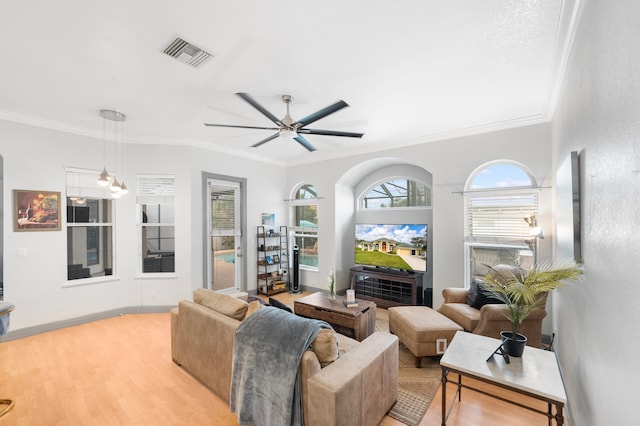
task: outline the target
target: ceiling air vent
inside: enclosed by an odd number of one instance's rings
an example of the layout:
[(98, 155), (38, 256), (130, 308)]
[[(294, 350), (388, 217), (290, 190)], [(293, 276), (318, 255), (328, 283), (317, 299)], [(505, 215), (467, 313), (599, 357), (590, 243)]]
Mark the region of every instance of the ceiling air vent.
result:
[(180, 38), (176, 38), (165, 48), (163, 52), (172, 57), (182, 62), (195, 68), (198, 68), (204, 64), (214, 55)]

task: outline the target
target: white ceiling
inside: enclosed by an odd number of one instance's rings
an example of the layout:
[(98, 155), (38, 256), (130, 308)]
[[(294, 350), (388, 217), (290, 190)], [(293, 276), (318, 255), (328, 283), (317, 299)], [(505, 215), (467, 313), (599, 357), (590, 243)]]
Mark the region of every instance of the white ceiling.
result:
[[(193, 144), (244, 156), (286, 164), (298, 164), (352, 154), (549, 120), (568, 44), (574, 0), (329, 0), (321, 1), (299, 0), (184, 0), (180, 1), (136, 0), (89, 1), (85, 0), (37, 0), (4, 2), (0, 16), (0, 118), (101, 137), (103, 123), (97, 112), (107, 107), (127, 114), (125, 133), (128, 142)], [(273, 133), (268, 131), (204, 127), (203, 122), (271, 127), (272, 123), (235, 94), (245, 91), (280, 119), (285, 114), (282, 93), (294, 96), (291, 114), (297, 120), (342, 98), (351, 106), (312, 124), (313, 128), (366, 133), (362, 139), (313, 136), (306, 138), (319, 149), (311, 154), (296, 142), (277, 139), (255, 149), (249, 146)], [(216, 56), (200, 69), (194, 69), (161, 52), (176, 35), (211, 52)]]

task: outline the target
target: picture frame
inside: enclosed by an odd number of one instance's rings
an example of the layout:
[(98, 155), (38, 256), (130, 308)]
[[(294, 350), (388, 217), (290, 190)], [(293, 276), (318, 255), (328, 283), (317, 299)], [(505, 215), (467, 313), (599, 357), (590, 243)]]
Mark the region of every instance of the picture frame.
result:
[(273, 213), (262, 213), (262, 225), (267, 226), (274, 226), (275, 224), (275, 214)]
[(13, 190), (13, 204), (14, 232), (44, 231), (61, 231), (61, 192), (37, 190)]
[(280, 263), (280, 259), (279, 254), (278, 256), (277, 254), (273, 256), (273, 261), (275, 264)]

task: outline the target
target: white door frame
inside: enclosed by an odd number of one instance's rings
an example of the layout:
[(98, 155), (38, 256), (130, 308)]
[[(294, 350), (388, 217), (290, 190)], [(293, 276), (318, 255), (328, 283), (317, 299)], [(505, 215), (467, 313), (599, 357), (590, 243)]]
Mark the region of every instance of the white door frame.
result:
[(225, 291), (246, 291), (247, 287), (247, 273), (246, 250), (247, 245), (246, 218), (246, 178), (241, 178), (214, 174), (206, 172), (202, 172), (203, 202), (203, 234), (204, 238), (203, 253), (203, 279), (202, 288), (209, 288), (212, 276), (211, 261), (212, 257), (211, 242), (209, 188), (210, 183), (214, 182), (219, 185), (227, 185), (231, 188), (237, 188), (238, 194), (236, 198), (236, 229), (239, 233), (236, 240), (240, 243), (236, 246), (235, 289), (228, 289)]

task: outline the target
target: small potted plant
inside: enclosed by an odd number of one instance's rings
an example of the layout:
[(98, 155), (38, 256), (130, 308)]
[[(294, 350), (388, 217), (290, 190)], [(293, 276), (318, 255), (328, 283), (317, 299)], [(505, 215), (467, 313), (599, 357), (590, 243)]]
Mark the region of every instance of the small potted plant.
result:
[(572, 259), (567, 259), (554, 264), (550, 262), (544, 262), (534, 265), (528, 271), (517, 267), (502, 265), (491, 267), (484, 280), (484, 292), (506, 304), (507, 310), (505, 315), (511, 324), (511, 331), (502, 331), (503, 348), (509, 355), (517, 357), (522, 356), (526, 342), (526, 336), (519, 334), (519, 328), (522, 323), (533, 310), (544, 307), (547, 293), (554, 290), (569, 281), (576, 281), (583, 273), (582, 267)]
[(334, 302), (336, 298), (335, 285), (335, 279), (334, 272), (332, 269), (331, 272), (327, 280), (328, 280), (329, 300), (332, 302)]

